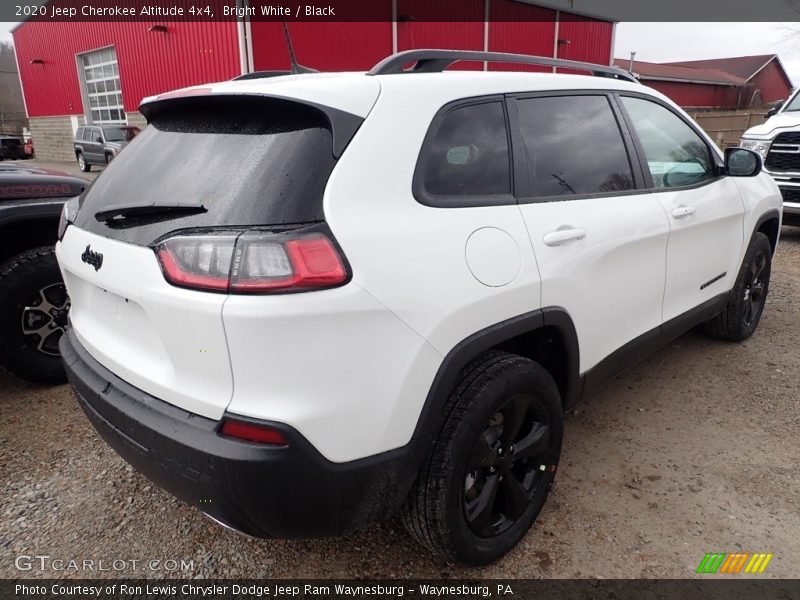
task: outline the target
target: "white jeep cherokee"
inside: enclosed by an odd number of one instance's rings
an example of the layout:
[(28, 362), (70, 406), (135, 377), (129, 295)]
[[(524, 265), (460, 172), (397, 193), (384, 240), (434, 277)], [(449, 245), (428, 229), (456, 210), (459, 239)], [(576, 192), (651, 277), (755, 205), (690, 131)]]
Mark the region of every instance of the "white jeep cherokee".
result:
[[(736, 148), (724, 154), (674, 103), (614, 68), (530, 57), (439, 50), (394, 54), (367, 73), (311, 74), (254, 78), (193, 88), (148, 99), (140, 107), (150, 124), (64, 214), (57, 254), (72, 301), (71, 326), (60, 343), (68, 374), (84, 410), (104, 438), (130, 463), (161, 486), (226, 525), (259, 538), (340, 535), (399, 511), (413, 537), (446, 558), (468, 564), (487, 563), (508, 551), (525, 535), (545, 502), (559, 462), (564, 411), (622, 369), (700, 322), (718, 337), (742, 341), (754, 332), (764, 307), (781, 218), (779, 190), (753, 152)], [(440, 72), (463, 59), (559, 65), (591, 72), (596, 76), (521, 72)]]

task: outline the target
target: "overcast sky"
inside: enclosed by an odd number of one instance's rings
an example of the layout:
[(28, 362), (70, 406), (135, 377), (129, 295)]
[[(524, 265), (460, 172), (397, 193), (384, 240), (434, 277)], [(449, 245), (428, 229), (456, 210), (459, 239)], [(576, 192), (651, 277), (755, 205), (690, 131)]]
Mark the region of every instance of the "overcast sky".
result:
[(796, 85), (800, 85), (800, 23), (620, 23), (617, 27), (615, 46), (615, 58), (630, 58), (630, 51), (635, 51), (637, 60), (661, 62), (767, 54), (778, 54), (786, 70)]
[[(615, 56), (619, 58), (628, 58), (631, 51), (635, 51), (637, 60), (661, 62), (777, 53), (796, 85), (800, 85), (800, 23), (621, 23), (617, 26)], [(0, 40), (11, 40), (9, 29), (15, 24), (0, 22)]]

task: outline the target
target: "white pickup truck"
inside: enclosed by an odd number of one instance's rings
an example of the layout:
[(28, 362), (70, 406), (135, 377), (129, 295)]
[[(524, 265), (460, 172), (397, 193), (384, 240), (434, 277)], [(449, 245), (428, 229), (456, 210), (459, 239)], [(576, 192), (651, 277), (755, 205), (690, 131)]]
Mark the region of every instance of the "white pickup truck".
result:
[(777, 183), (783, 196), (783, 224), (800, 226), (800, 89), (797, 89), (781, 107), (768, 113), (769, 119), (763, 124), (750, 128), (744, 133), (740, 143), (741, 147), (754, 151), (761, 155), (764, 161), (764, 169)]

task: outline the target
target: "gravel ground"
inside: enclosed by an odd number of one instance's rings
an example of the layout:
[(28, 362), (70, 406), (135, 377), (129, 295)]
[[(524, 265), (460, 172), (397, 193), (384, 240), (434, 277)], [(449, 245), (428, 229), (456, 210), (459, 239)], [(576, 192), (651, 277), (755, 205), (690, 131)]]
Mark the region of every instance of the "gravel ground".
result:
[[(757, 334), (744, 344), (720, 343), (692, 331), (611, 382), (567, 416), (565, 448), (555, 487), (535, 527), (515, 550), (493, 566), (468, 570), (447, 565), (416, 547), (396, 519), (342, 539), (302, 541), (252, 541), (221, 528), (157, 488), (131, 469), (96, 435), (65, 386), (50, 388), (30, 385), (0, 372), (0, 577), (76, 577), (94, 574), (44, 566), (20, 573), (13, 564), (18, 555), (48, 555), (53, 558), (101, 561), (113, 570), (95, 574), (105, 576), (260, 577), (690, 577), (706, 551), (770, 552), (775, 555), (764, 576), (800, 578), (800, 485), (798, 435), (800, 428), (800, 355), (798, 351), (800, 280), (800, 229), (785, 228), (774, 266), (769, 302)], [(176, 572), (172, 563), (147, 564), (149, 560), (192, 561), (192, 568)]]

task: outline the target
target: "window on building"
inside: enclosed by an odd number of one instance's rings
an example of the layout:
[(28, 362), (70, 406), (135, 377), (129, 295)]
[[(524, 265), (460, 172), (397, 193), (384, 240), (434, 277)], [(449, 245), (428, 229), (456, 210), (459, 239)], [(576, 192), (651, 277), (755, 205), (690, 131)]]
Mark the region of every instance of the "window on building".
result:
[(631, 166), (619, 128), (606, 96), (577, 95), (569, 96), (522, 99), (518, 101), (520, 125), (525, 144), (532, 197), (543, 197), (597, 194), (630, 190), (634, 188)]
[(83, 70), (83, 76), (87, 99), (90, 120), (95, 123), (106, 123), (117, 124), (126, 122), (126, 117), (123, 106), (117, 59), (114, 47), (99, 50), (81, 55), (80, 59)]

